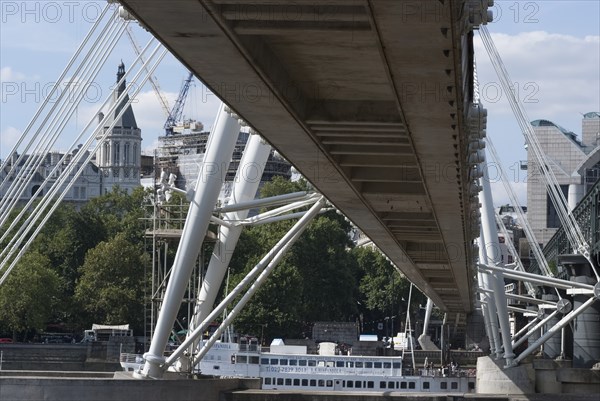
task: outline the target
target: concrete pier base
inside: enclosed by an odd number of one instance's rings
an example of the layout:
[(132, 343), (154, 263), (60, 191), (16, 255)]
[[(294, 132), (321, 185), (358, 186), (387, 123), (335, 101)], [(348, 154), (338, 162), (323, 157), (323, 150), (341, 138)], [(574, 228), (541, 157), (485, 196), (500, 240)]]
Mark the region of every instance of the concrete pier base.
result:
[(17, 376), (0, 376), (0, 400), (21, 401), (47, 400), (54, 401), (166, 401), (212, 401), (219, 400), (224, 393), (236, 390), (259, 388), (259, 379), (215, 379), (211, 378), (194, 380), (189, 379), (139, 380), (133, 379), (123, 372), (117, 378), (49, 377), (39, 376), (35, 377)]
[(557, 369), (562, 368), (570, 368), (571, 364), (571, 360), (567, 360), (533, 359), (533, 367), (535, 371), (535, 388), (537, 393), (552, 393), (557, 394), (563, 392), (562, 385), (557, 376)]
[(535, 393), (535, 388), (534, 383), (536, 377), (531, 364), (522, 364), (518, 366), (504, 369), (504, 359), (498, 360), (494, 360), (488, 356), (478, 358), (477, 365), (476, 393), (481, 394), (528, 394)]

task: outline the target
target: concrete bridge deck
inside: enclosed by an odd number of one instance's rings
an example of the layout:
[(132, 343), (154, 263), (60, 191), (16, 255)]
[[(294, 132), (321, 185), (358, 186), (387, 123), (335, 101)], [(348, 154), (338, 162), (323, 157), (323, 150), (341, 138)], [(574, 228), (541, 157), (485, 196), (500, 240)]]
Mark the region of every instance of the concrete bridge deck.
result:
[(474, 303), (474, 279), (472, 241), (479, 231), (471, 222), (474, 210), (470, 200), (473, 182), (469, 175), (468, 149), (469, 137), (467, 114), (472, 100), (473, 74), (473, 46), (469, 22), (483, 11), (464, 0), (431, 0), (417, 1), (353, 0), (301, 1), (265, 0), (249, 2), (234, 0), (208, 0), (144, 1), (122, 0), (122, 4), (179, 59), (280, 152), (320, 191), (374, 241), (408, 278), (429, 296), (437, 306), (450, 312), (462, 313), (471, 311)]

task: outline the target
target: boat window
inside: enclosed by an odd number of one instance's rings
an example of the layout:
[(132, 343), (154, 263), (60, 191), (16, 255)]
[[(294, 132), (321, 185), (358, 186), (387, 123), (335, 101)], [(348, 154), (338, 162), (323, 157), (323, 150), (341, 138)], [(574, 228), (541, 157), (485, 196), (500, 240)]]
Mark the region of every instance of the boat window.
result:
[(292, 379), (290, 378), (286, 378), (285, 381), (285, 385), (287, 386), (291, 386), (292, 384)]
[(372, 381), (367, 381), (367, 388), (371, 388), (370, 389), (374, 388), (374, 382)]
[(261, 364), (264, 365), (268, 365), (269, 363), (269, 359), (267, 358), (261, 358)]
[(238, 363), (247, 363), (247, 357), (244, 355), (237, 355), (235, 359), (235, 362)]
[(307, 361), (306, 360), (302, 360), (302, 359), (297, 362), (299, 362), (299, 366), (305, 366), (307, 365)]
[(327, 361), (326, 363), (326, 367), (334, 367), (334, 362), (332, 361)]
[(338, 368), (344, 367), (344, 361), (336, 361), (336, 367), (340, 367)]
[(321, 379), (319, 380), (318, 381), (318, 386), (320, 387), (324, 387), (325, 385), (325, 380)]
[(373, 363), (371, 362), (365, 362), (365, 368), (371, 369), (372, 367), (373, 369)]
[(385, 381), (381, 381), (380, 384), (380, 388), (385, 389), (386, 387), (386, 383)]
[(447, 389), (447, 382), (443, 381), (440, 384), (440, 388), (443, 389)]
[(325, 361), (320, 360), (318, 361), (317, 362), (317, 366), (320, 367), (324, 367), (325, 365)]
[(310, 385), (311, 387), (315, 387), (316, 385), (316, 379), (311, 379), (310, 381)]
[(423, 384), (423, 389), (427, 390), (430, 389), (430, 383), (428, 381), (424, 381)]
[(412, 382), (412, 381), (408, 383), (409, 390), (410, 389), (415, 389), (415, 382)]
[(374, 368), (376, 369), (380, 369), (382, 367), (382, 363), (380, 362), (374, 362)]
[(393, 368), (396, 369), (400, 369), (401, 367), (401, 363), (399, 362), (394, 362), (393, 364)]
[(346, 363), (346, 367), (351, 368), (355, 367), (354, 366), (354, 362), (352, 361), (347, 361)]
[(316, 366), (316, 360), (309, 360), (308, 362), (308, 366), (312, 366), (312, 367)]
[(363, 368), (363, 362), (357, 362), (359, 361), (355, 362), (355, 367), (358, 368)]
[(270, 377), (266, 377), (265, 379), (264, 377), (264, 384), (267, 385), (271, 385), (271, 379)]
[(456, 390), (458, 389), (458, 382), (451, 382), (451, 389)]
[(384, 362), (383, 364), (383, 368), (387, 369), (391, 368), (391, 363), (389, 362)]
[(349, 388), (353, 388), (354, 386), (354, 382), (352, 380), (348, 380), (347, 383), (347, 387)]
[(302, 379), (301, 385), (305, 387), (308, 386), (308, 379)]
[(218, 370), (220, 369), (220, 366), (216, 365), (215, 366), (214, 364), (213, 369)]
[(388, 381), (388, 388), (391, 389), (395, 388), (394, 382), (392, 381)]
[(270, 360), (270, 364), (273, 365), (278, 365), (279, 360), (275, 358), (274, 358)]
[(283, 378), (277, 378), (277, 385), (283, 385)]
[(249, 363), (252, 364), (259, 364), (259, 357), (257, 356), (250, 356), (249, 359)]
[(468, 389), (470, 390), (474, 390), (475, 388), (475, 383), (473, 382), (468, 382)]
[(293, 385), (296, 386), (300, 386), (300, 379), (293, 379)]
[(327, 380), (326, 383), (326, 387), (333, 387), (333, 381), (331, 380)]
[(356, 381), (355, 383), (355, 387), (358, 388), (362, 388), (362, 382), (360, 381)]
[(403, 381), (400, 384), (400, 388), (402, 389), (406, 389), (407, 387), (407, 382)]
[(289, 365), (292, 366), (296, 366), (298, 361), (296, 359), (292, 359), (290, 360), (289, 361)]
[(280, 365), (282, 365), (287, 366), (288, 364), (288, 360), (286, 359), (281, 359), (280, 361)]

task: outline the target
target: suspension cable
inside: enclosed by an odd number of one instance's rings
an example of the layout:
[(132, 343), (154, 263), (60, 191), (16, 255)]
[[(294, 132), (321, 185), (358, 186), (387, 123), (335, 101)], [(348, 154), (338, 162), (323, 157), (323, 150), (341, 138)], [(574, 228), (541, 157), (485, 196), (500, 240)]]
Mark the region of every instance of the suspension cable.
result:
[[(59, 110), (54, 116), (46, 129), (46, 122), (51, 116), (46, 116), (37, 131), (36, 137), (44, 127), (44, 133), (38, 145), (14, 179), (13, 183), (5, 195), (4, 202), (0, 202), (0, 225), (4, 224), (10, 213), (24, 192), (34, 175), (44, 161), (44, 156), (48, 153), (86, 93), (87, 89), (86, 85), (79, 85), (76, 89), (74, 95), (74, 101), (66, 101), (61, 103)], [(116, 44), (124, 28), (124, 24), (109, 23), (111, 30), (104, 42), (93, 47), (84, 60), (84, 64), (80, 65), (75, 74), (79, 73), (83, 66), (84, 71), (80, 76), (76, 76), (72, 81), (92, 82), (106, 60), (106, 54), (110, 53)], [(40, 186), (32, 198), (36, 198), (43, 190), (44, 186)], [(53, 175), (61, 163), (58, 163), (49, 177)], [(14, 163), (13, 168), (20, 164)], [(89, 56), (93, 57), (89, 63)], [(54, 112), (54, 106), (50, 112)], [(60, 96), (67, 92), (65, 90)]]
[(548, 276), (552, 277), (554, 276), (550, 269), (546, 260), (527, 219), (521, 208), (520, 208), (516, 194), (502, 167), (501, 162), (495, 148), (493, 142), (489, 136), (485, 138), (493, 160), (496, 164), (500, 173), (501, 180), (512, 204), (517, 205), (516, 208), (518, 216), (521, 222), (522, 227), (526, 234), (526, 238), (543, 273)]
[[(75, 182), (77, 178), (91, 160), (95, 152), (100, 146), (103, 140), (107, 137), (118, 120), (125, 112), (135, 97), (141, 90), (145, 83), (160, 63), (168, 50), (163, 49), (160, 53), (156, 61), (148, 71), (139, 85), (134, 85), (138, 80), (144, 69), (140, 69), (134, 78), (132, 83), (126, 88), (113, 105), (110, 112), (106, 116), (97, 126), (85, 144), (87, 149), (96, 138), (96, 133), (103, 130), (104, 134), (99, 138), (93, 150), (89, 152), (84, 162), (80, 164), (80, 168), (60, 194), (48, 212), (44, 212), (50, 201), (61, 188), (72, 171), (78, 162), (73, 162), (65, 172), (61, 176), (62, 179), (53, 186), (54, 191), (48, 192), (46, 201), (39, 209), (34, 221), (36, 221), (44, 213), (44, 217), (25, 245), (19, 248), (24, 239), (25, 235), (31, 230), (34, 224), (29, 224), (26, 233), (20, 236), (17, 244), (13, 245), (9, 254), (0, 265), (0, 271), (18, 248), (19, 252), (15, 257), (0, 279), (0, 286), (4, 282), (9, 274), (36, 237), (59, 204)], [(134, 92), (127, 102), (123, 106), (108, 128), (104, 130), (104, 124), (108, 121), (110, 115), (122, 102), (125, 97), (129, 95), (130, 89), (135, 86)], [(162, 45), (158, 44), (147, 60), (148, 64), (152, 61)], [(83, 131), (87, 130), (89, 126), (95, 118), (94, 116)], [(79, 154), (83, 155), (84, 151)]]
[(595, 267), (590, 255), (590, 247), (572, 213), (567, 211), (567, 203), (552, 169), (548, 166), (549, 162), (543, 151), (535, 134), (530, 124), (525, 111), (516, 96), (510, 85), (510, 77), (494, 44), (490, 34), (485, 25), (482, 25), (479, 30), (480, 35), (489, 57), (509, 101), (511, 107), (527, 143), (531, 148), (545, 180), (549, 195), (553, 203), (566, 234), (573, 248), (582, 254), (588, 261), (598, 280), (600, 280), (600, 276)]
[[(52, 88), (47, 96), (30, 121), (20, 137), (9, 153), (6, 159), (0, 166), (0, 170), (4, 170), (7, 165), (13, 158), (19, 148), (45, 107), (46, 107), (57, 91), (60, 82), (63, 82), (68, 72), (87, 44), (89, 40), (93, 37), (95, 32), (104, 18), (110, 8), (110, 4), (107, 4), (90, 30), (72, 57)], [(0, 190), (6, 180), (10, 177), (10, 172), (0, 186)], [(18, 160), (20, 161), (26, 152), (25, 150)], [(118, 9), (116, 9), (113, 15), (114, 16), (118, 15)], [(13, 164), (18, 165), (18, 162)]]

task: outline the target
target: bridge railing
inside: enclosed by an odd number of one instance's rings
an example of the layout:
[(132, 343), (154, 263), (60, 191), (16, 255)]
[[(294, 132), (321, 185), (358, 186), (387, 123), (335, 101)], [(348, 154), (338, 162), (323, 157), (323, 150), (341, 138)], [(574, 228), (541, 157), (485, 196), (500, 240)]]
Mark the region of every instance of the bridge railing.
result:
[[(572, 212), (587, 242), (590, 246), (590, 251), (593, 256), (600, 251), (600, 180), (598, 180), (591, 189), (578, 204)], [(560, 227), (544, 248), (543, 253), (555, 275), (561, 278), (566, 277), (566, 271), (562, 270), (558, 265), (558, 255), (575, 253), (569, 241), (563, 227)], [(540, 269), (536, 260), (532, 259), (528, 272), (539, 273)]]

